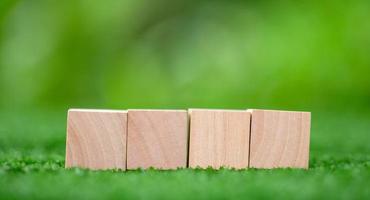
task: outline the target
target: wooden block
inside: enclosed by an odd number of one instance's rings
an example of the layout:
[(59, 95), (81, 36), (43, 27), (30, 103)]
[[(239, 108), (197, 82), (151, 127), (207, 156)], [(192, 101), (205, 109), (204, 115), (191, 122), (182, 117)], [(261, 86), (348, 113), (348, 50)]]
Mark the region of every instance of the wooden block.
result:
[(126, 148), (127, 126), (127, 111), (95, 110), (71, 109), (68, 113), (67, 142), (65, 167), (68, 168), (73, 167), (77, 167), (93, 169), (120, 169), (124, 170), (126, 167)]
[(211, 167), (217, 169), (221, 167), (240, 169), (248, 167), (249, 155), (250, 118), (250, 113), (246, 111), (218, 110), (191, 109), (189, 112), (191, 120), (190, 125), (190, 134), (189, 167), (193, 168), (197, 167), (204, 168)]
[(251, 136), (250, 161), (250, 167), (257, 168), (308, 168), (309, 154), (310, 126), (311, 114), (308, 112), (295, 112), (281, 111), (259, 110), (249, 110), (252, 114)]
[(187, 166), (188, 138), (188, 116), (187, 111), (183, 110), (128, 110), (128, 138), (127, 161), (127, 169), (135, 169), (139, 168), (146, 169), (151, 167), (159, 169), (169, 169), (184, 168)]

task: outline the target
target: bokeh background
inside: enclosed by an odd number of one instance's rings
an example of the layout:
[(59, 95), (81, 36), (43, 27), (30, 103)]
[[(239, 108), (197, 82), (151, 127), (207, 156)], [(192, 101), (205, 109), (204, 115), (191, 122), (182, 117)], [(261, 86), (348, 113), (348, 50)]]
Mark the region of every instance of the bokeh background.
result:
[(235, 108), (268, 108), (301, 110), (338, 109), (368, 109), (370, 105), (370, 4), (368, 0), (345, 1), (286, 1), (200, 0), (195, 1), (167, 0), (118, 0), (96, 1), (87, 0), (71, 1), (40, 1), (2, 0), (0, 14), (0, 54), (1, 106), (7, 108), (56, 107), (62, 108), (75, 107), (120, 108), (177, 108), (200, 107)]
[[(143, 196), (174, 199), (164, 189), (169, 187), (174, 192), (178, 192), (177, 183), (186, 191), (197, 191), (196, 186), (207, 185), (209, 196), (228, 198), (216, 191), (228, 191), (234, 194), (252, 193), (256, 195), (268, 195), (264, 190), (284, 191), (283, 199), (297, 195), (302, 198), (329, 197), (351, 198), (355, 194), (363, 198), (370, 196), (370, 192), (365, 186), (369, 184), (370, 148), (369, 142), (370, 127), (370, 0), (321, 0), (301, 1), (279, 0), (106, 0), (102, 1), (88, 0), (39, 0), (0, 0), (0, 177), (0, 193), (7, 197), (20, 198), (35, 197), (53, 198), (57, 195), (71, 197), (98, 197), (104, 194), (122, 195), (99, 183), (99, 179), (109, 183), (119, 182), (128, 187), (119, 189), (131, 198)], [(75, 174), (64, 171), (65, 133), (67, 108), (117, 109), (138, 108), (167, 108), (171, 109), (206, 108), (243, 109), (252, 108), (312, 111), (312, 119), (310, 172), (278, 172), (265, 175), (260, 171), (248, 173), (242, 177), (265, 186), (251, 185), (245, 188), (232, 186), (243, 181), (238, 174), (232, 174), (233, 179), (218, 177), (222, 182), (209, 181), (209, 175), (174, 174), (173, 184), (155, 183), (163, 187), (152, 194), (149, 185), (146, 193), (137, 194), (128, 188), (144, 184), (132, 173), (129, 182), (109, 175), (88, 175), (89, 185), (85, 185)], [(58, 173), (58, 178), (42, 173), (38, 171)], [(80, 190), (69, 188), (77, 182), (81, 184)], [(103, 188), (105, 192), (101, 193), (91, 188)], [(282, 188), (272, 180), (282, 183), (287, 187)], [(158, 180), (162, 180), (160, 174), (152, 173)], [(182, 177), (190, 183), (181, 185)], [(310, 188), (301, 194), (301, 188)], [(335, 170), (345, 171), (336, 175)], [(27, 178), (22, 175), (29, 171)], [(38, 188), (44, 191), (37, 193)]]

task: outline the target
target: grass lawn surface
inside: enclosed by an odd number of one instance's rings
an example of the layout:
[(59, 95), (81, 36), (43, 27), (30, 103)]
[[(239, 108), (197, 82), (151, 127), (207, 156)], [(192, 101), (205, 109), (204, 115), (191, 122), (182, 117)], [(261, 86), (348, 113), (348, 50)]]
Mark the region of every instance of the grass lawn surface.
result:
[(359, 115), (355, 112), (312, 112), (312, 122), (310, 160), (310, 170), (283, 169), (267, 170), (250, 169), (238, 171), (228, 169), (214, 170), (210, 169), (204, 170), (181, 169), (173, 171), (141, 170), (124, 172), (120, 171), (92, 171), (80, 169), (64, 169), (66, 111), (60, 111), (14, 112), (4, 111), (0, 113), (0, 199), (100, 199), (104, 198), (149, 199), (245, 199), (249, 198), (278, 199), (370, 199), (370, 146), (369, 142), (370, 122), (370, 115)]

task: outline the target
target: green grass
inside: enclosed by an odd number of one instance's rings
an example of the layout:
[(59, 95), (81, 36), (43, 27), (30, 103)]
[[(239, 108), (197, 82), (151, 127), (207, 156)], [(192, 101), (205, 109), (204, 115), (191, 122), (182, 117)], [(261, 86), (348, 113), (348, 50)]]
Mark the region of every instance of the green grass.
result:
[(64, 170), (65, 129), (65, 112), (52, 112), (48, 111), (30, 112), (4, 112), (0, 112), (0, 198), (9, 199), (87, 199), (118, 198), (141, 199), (244, 199), (248, 198), (293, 199), (322, 199), (326, 198), (337, 199), (370, 199), (370, 147), (369, 143), (370, 115), (360, 115), (354, 112), (344, 112), (339, 113), (323, 112), (313, 113), (313, 120), (311, 142), (310, 169), (306, 170), (287, 169), (261, 170), (252, 169), (239, 171), (224, 169), (218, 171), (214, 170), (200, 170), (182, 169), (174, 171), (141, 170), (125, 172), (119, 171), (93, 171), (78, 169)]

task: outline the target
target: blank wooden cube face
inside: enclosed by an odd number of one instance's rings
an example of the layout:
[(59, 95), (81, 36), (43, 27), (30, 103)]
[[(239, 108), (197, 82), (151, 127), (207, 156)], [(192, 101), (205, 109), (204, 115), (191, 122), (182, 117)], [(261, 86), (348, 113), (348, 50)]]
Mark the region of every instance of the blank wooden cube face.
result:
[(193, 168), (198, 167), (204, 168), (211, 167), (216, 169), (221, 167), (241, 169), (248, 167), (249, 155), (250, 116), (250, 112), (242, 111), (218, 110), (212, 110), (192, 109), (190, 112), (191, 123), (190, 121), (190, 137), (189, 160), (189, 167)]
[(127, 125), (127, 111), (93, 110), (84, 110), (74, 109), (69, 111), (68, 116), (67, 141), (66, 156), (65, 166), (68, 168), (71, 167), (79, 167), (93, 169), (125, 169), (126, 163), (126, 147)]
[(187, 166), (188, 122), (188, 115), (186, 111), (180, 110), (129, 110), (128, 115), (128, 136), (127, 169), (135, 169), (140, 168), (145, 169), (151, 167), (159, 169), (169, 169), (184, 168)]
[(251, 110), (252, 115), (250, 161), (250, 167), (257, 168), (308, 168), (309, 152), (310, 126), (310, 121), (311, 115), (307, 112), (267, 111), (269, 110)]

